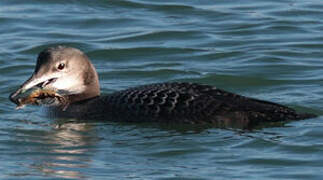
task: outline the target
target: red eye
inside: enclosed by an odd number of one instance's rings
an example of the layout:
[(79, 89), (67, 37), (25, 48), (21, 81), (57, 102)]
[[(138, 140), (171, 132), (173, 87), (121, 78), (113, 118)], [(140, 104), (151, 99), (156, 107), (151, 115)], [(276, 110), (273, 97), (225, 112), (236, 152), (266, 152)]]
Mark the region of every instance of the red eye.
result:
[(64, 63), (60, 63), (57, 68), (59, 70), (63, 70), (65, 68), (65, 64)]

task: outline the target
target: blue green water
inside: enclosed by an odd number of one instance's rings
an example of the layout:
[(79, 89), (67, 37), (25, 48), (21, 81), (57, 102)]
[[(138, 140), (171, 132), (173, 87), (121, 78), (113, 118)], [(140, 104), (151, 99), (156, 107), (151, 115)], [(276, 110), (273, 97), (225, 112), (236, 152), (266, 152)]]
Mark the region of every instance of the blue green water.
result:
[(226, 90), (248, 96), (272, 101), (293, 107), (298, 110), (323, 114), (323, 92), (322, 88), (323, 70), (323, 5), (321, 0), (283, 0), (277, 1), (255, 0), (173, 0), (110, 0), (67, 1), (59, 0), (28, 1), (2, 0), (0, 4), (0, 179), (126, 179), (322, 179), (323, 153), (323, 117), (317, 118), (288, 123), (281, 127), (271, 127), (245, 132), (240, 130), (211, 128), (200, 130), (177, 127), (172, 128), (146, 125), (109, 123), (68, 123), (60, 124), (57, 120), (48, 118), (40, 107), (30, 107), (17, 111), (7, 96), (32, 74), (38, 53), (46, 47), (60, 44), (79, 48), (88, 54), (98, 71), (100, 77), (102, 94), (104, 94), (143, 84), (170, 81), (186, 81), (214, 85)]

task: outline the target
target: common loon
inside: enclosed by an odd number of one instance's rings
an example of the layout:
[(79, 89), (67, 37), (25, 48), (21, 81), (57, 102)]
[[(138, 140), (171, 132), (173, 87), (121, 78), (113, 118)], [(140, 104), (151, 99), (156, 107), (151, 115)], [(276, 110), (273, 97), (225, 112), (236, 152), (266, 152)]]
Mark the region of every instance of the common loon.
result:
[(279, 104), (246, 97), (225, 91), (212, 86), (193, 83), (178, 82), (158, 83), (131, 88), (110, 94), (111, 95), (100, 96), (100, 89), (98, 75), (94, 67), (87, 56), (83, 52), (76, 48), (60, 46), (45, 49), (38, 55), (37, 62), (34, 72), (30, 78), (25, 82), (21, 86), (18, 90), (10, 95), (10, 100), (17, 104), (19, 99), (18, 95), (36, 86), (43, 88), (50, 88), (62, 92), (67, 101), (50, 108), (50, 112), (57, 117), (64, 117), (80, 119), (90, 119), (114, 121), (135, 122), (157, 122), (178, 123), (201, 124), (209, 124), (222, 127), (230, 127), (234, 126), (243, 127), (247, 127), (265, 122), (273, 122), (304, 119), (314, 117), (316, 115), (303, 113), (298, 113), (293, 109)]

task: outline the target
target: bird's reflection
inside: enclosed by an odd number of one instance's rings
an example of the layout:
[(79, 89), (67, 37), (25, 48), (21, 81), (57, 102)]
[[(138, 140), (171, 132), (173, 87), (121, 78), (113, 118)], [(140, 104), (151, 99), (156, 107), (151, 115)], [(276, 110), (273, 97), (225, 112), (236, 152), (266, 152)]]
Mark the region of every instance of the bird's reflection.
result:
[(65, 178), (74, 179), (81, 179), (88, 178), (81, 172), (84, 172), (84, 169), (89, 168), (91, 163), (91, 158), (94, 153), (91, 151), (96, 144), (98, 140), (95, 133), (94, 128), (91, 124), (81, 123), (65, 123), (60, 125), (55, 125), (51, 128), (46, 137), (42, 138), (42, 146), (47, 146), (46, 148), (37, 146), (35, 148), (33, 151), (41, 153), (40, 154), (39, 158), (32, 163), (31, 168), (36, 169), (46, 176), (53, 177)]
[[(17, 153), (27, 159), (28, 174), (35, 172), (35, 170), (37, 175), (48, 177), (74, 179), (87, 179), (89, 172), (97, 162), (93, 162), (94, 156), (97, 155), (98, 143), (101, 139), (99, 136), (100, 132), (98, 126), (102, 127), (103, 122), (85, 122), (64, 120), (64, 121), (55, 120), (54, 122), (48, 123), (49, 118), (41, 117), (20, 122), (23, 127), (15, 130), (15, 144), (12, 148), (16, 148)], [(164, 132), (167, 132), (165, 136), (167, 137), (180, 134), (198, 134), (211, 128), (207, 126), (185, 125), (172, 125), (150, 124), (152, 123), (145, 124), (117, 123), (105, 127), (112, 131), (115, 136), (112, 137), (116, 145), (121, 142), (120, 137), (125, 139), (126, 142), (131, 142), (131, 138), (135, 138), (141, 140), (151, 139), (155, 137), (159, 139)], [(246, 136), (251, 135), (243, 130), (237, 130), (241, 136)], [(19, 175), (21, 172), (12, 175)], [(17, 145), (22, 142), (23, 145)]]

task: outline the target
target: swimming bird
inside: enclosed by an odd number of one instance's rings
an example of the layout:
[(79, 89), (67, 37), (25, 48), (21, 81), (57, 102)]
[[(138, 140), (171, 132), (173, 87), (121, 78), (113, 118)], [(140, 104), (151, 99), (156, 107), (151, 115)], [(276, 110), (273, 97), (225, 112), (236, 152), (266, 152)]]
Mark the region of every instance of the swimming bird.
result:
[(54, 89), (58, 92), (63, 92), (62, 96), (67, 100), (63, 103), (59, 103), (49, 108), (52, 115), (56, 117), (64, 117), (80, 119), (91, 119), (112, 121), (133, 122), (187, 123), (192, 124), (209, 124), (221, 127), (240, 127), (244, 128), (259, 124), (263, 122), (275, 122), (293, 120), (297, 120), (315, 117), (313, 114), (299, 113), (293, 109), (279, 104), (247, 97), (219, 89), (213, 86), (194, 83), (178, 82), (157, 83), (135, 87), (106, 95), (100, 95), (100, 86), (97, 72), (87, 55), (80, 50), (75, 48), (62, 46), (57, 46), (44, 49), (38, 56), (34, 72), (30, 78), (25, 82), (13, 93), (9, 97), (11, 101), (18, 104), (20, 94), (34, 87)]

